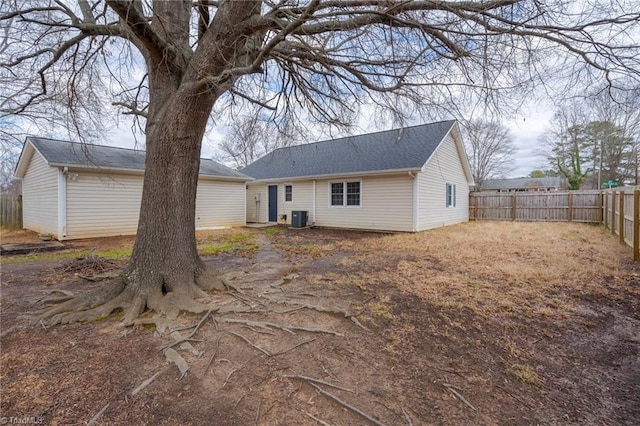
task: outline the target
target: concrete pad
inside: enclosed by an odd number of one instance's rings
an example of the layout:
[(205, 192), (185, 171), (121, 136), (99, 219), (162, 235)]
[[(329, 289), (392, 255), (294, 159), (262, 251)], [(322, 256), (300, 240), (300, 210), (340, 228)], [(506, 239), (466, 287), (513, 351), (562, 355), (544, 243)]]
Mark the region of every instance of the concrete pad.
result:
[(44, 242), (30, 243), (26, 243), (4, 244), (0, 246), (0, 253), (3, 255), (22, 254), (26, 253), (44, 251), (51, 251), (63, 249), (67, 246), (57, 241), (42, 241)]

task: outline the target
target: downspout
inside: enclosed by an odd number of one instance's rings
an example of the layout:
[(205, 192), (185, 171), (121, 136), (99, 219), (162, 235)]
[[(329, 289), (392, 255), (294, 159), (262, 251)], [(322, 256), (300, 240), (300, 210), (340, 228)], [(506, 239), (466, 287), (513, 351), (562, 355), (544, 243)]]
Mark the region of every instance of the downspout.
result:
[(314, 223), (315, 225), (316, 219), (316, 180), (313, 180), (312, 185), (312, 223)]
[(412, 178), (413, 182), (413, 198), (412, 221), (413, 221), (412, 228), (413, 233), (418, 231), (419, 206), (418, 188), (418, 184), (417, 173), (409, 171), (408, 174)]
[(57, 213), (58, 211), (57, 236), (57, 240), (62, 240), (66, 239), (67, 220), (66, 209), (67, 211), (66, 194), (66, 179), (68, 171), (67, 166), (62, 169), (58, 169), (58, 183), (57, 187), (58, 193), (58, 198), (57, 202), (58, 206)]

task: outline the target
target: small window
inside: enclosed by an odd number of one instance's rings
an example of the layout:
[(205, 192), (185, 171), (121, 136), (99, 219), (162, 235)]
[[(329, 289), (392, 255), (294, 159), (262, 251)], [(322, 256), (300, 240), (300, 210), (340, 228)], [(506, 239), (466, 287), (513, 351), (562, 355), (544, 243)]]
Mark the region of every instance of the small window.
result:
[(454, 184), (448, 184), (447, 182), (446, 187), (446, 207), (455, 207), (456, 205), (456, 185)]
[(292, 202), (292, 197), (293, 187), (291, 184), (288, 184), (284, 185), (284, 201), (287, 202)]
[(344, 192), (344, 186), (342, 182), (340, 183), (332, 183), (331, 186), (331, 205), (334, 206), (341, 206), (345, 204), (343, 204)]

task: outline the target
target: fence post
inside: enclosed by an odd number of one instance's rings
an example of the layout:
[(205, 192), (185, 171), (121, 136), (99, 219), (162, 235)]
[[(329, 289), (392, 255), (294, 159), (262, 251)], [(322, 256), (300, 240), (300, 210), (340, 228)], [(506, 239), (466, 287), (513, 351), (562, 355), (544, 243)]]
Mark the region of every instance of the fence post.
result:
[(599, 209), (598, 222), (603, 224), (605, 215), (604, 215), (603, 211), (607, 211), (605, 210), (603, 210), (604, 197), (602, 192), (601, 191), (598, 195), (598, 201)]
[(516, 193), (514, 192), (512, 196), (512, 220), (515, 221), (516, 219), (516, 209), (517, 205), (516, 200)]
[(634, 261), (640, 260), (640, 190), (636, 188), (634, 191), (634, 201), (633, 224), (633, 257)]
[(572, 222), (573, 216), (573, 194), (570, 192), (569, 191), (568, 198), (568, 207), (567, 218), (568, 222)]
[(477, 198), (472, 192), (471, 196), (470, 201), (470, 208), (472, 212), (471, 217), (470, 219), (477, 220), (477, 207), (476, 209), (477, 202)]
[(615, 212), (616, 208), (615, 197), (616, 194), (615, 191), (612, 191), (611, 194), (612, 199), (611, 204), (611, 233), (615, 235)]
[(603, 193), (603, 202), (602, 217), (604, 225), (605, 225), (605, 230), (608, 226), (608, 217), (609, 219), (608, 210), (608, 201), (609, 197), (607, 192)]
[(624, 230), (625, 224), (624, 209), (624, 192), (622, 189), (619, 193), (619, 239), (621, 243), (624, 243)]

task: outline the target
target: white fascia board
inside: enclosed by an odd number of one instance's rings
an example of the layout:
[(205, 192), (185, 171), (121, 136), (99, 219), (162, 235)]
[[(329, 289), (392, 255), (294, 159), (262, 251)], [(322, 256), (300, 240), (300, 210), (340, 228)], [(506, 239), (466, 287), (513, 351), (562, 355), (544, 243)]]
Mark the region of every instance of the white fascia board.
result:
[(422, 170), (419, 168), (406, 168), (404, 169), (395, 169), (379, 171), (356, 172), (335, 174), (300, 176), (277, 178), (256, 179), (254, 182), (271, 183), (271, 182), (276, 183), (305, 180), (318, 180), (325, 179), (336, 180), (344, 178), (367, 176), (381, 176), (395, 174), (400, 174), (410, 172), (416, 172)]
[[(140, 169), (121, 168), (111, 167), (100, 167), (92, 166), (74, 165), (58, 163), (46, 163), (50, 166), (55, 167), (67, 167), (72, 171), (113, 172), (125, 173), (129, 174), (144, 175), (144, 170)], [(236, 181), (241, 182), (250, 182), (254, 180), (252, 177), (237, 177), (213, 175), (209, 175), (199, 174), (199, 178), (203, 179)]]
[(37, 151), (31, 142), (27, 139), (25, 142), (14, 171), (14, 176), (19, 179), (22, 179), (26, 173), (26, 171), (30, 162), (33, 157), (33, 154)]

